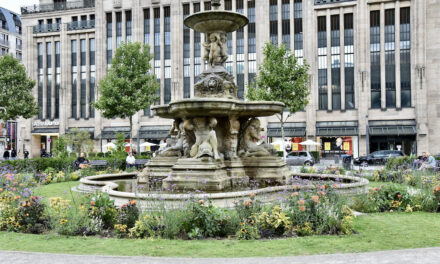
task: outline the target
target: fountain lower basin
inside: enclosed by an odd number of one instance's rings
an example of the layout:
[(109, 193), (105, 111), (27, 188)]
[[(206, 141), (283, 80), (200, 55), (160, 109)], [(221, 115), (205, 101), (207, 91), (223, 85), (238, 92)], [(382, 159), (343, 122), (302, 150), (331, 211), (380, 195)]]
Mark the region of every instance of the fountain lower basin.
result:
[(184, 207), (189, 201), (198, 200), (209, 200), (218, 207), (223, 208), (233, 208), (235, 203), (241, 200), (247, 200), (251, 195), (262, 202), (267, 203), (275, 202), (289, 197), (293, 191), (315, 189), (317, 184), (330, 181), (336, 184), (335, 188), (336, 192), (346, 195), (353, 195), (365, 193), (367, 190), (368, 180), (359, 177), (340, 175), (293, 173), (292, 176), (311, 181), (304, 185), (290, 184), (247, 190), (210, 193), (195, 192), (189, 193), (144, 193), (120, 191), (118, 181), (122, 180), (133, 179), (134, 189), (136, 190), (136, 181), (137, 173), (136, 173), (107, 174), (91, 176), (82, 178), (79, 185), (74, 190), (86, 193), (92, 193), (99, 191), (108, 193), (111, 199), (115, 201), (116, 206), (121, 206), (131, 200), (137, 200), (137, 204), (141, 210), (148, 211), (153, 211), (161, 208), (168, 209), (178, 209)]

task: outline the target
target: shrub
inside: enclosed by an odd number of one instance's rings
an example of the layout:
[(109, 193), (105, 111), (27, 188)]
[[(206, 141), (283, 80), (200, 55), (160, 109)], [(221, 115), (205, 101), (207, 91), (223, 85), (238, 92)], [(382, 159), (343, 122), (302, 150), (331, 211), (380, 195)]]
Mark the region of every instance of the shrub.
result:
[(236, 238), (239, 240), (252, 240), (259, 239), (260, 237), (258, 228), (254, 220), (248, 220), (240, 223), (240, 228), (236, 233)]
[(45, 206), (44, 204), (40, 202), (40, 198), (32, 196), (28, 199), (21, 201), (17, 211), (17, 221), (20, 229), (25, 232), (30, 233), (35, 233), (35, 234), (43, 232), (44, 229), (48, 227), (48, 217), (44, 214)]
[(293, 192), (286, 205), (287, 214), (292, 222), (293, 232), (301, 236), (316, 234), (329, 234), (348, 233), (348, 231), (352, 229), (351, 222), (346, 219), (343, 222), (344, 216), (351, 214), (349, 210), (344, 209), (345, 200), (340, 196), (334, 193), (332, 189), (326, 187), (317, 190), (316, 192)]
[[(232, 233), (228, 232), (228, 222), (231, 216), (227, 217), (224, 211), (216, 208), (212, 205), (211, 201), (205, 202), (204, 200), (200, 200), (197, 202), (192, 202), (187, 206), (188, 214), (187, 219), (183, 222), (183, 227), (190, 237), (198, 238), (205, 237), (218, 237), (225, 236)], [(196, 234), (198, 236), (193, 236)]]
[(358, 211), (370, 213), (375, 212), (398, 211), (437, 211), (438, 206), (433, 193), (426, 189), (415, 189), (408, 187), (403, 187), (395, 184), (386, 186), (376, 187), (369, 190), (369, 193), (355, 198), (353, 202), (353, 208)]
[(122, 206), (118, 211), (117, 221), (120, 226), (127, 226), (125, 227), (129, 229), (133, 227), (134, 227), (136, 221), (139, 217), (139, 210), (136, 205), (136, 201), (135, 200), (131, 200), (126, 204), (122, 205)]
[(250, 219), (255, 215), (260, 213), (261, 209), (261, 202), (257, 200), (255, 200), (255, 195), (251, 194), (253, 195), (250, 195), (248, 200), (245, 201), (241, 200), (236, 203), (235, 204), (235, 210), (240, 221), (244, 221), (244, 222)]
[(256, 219), (260, 235), (263, 237), (281, 236), (290, 230), (292, 224), (289, 218), (281, 209), (278, 205), (275, 205), (270, 212), (263, 212), (256, 216)]
[(132, 238), (140, 238), (159, 237), (164, 229), (163, 221), (163, 217), (159, 216), (144, 215), (142, 218), (135, 222), (135, 224), (133, 228), (129, 229), (129, 236)]
[(108, 229), (113, 228), (116, 221), (117, 211), (113, 199), (112, 201), (107, 193), (96, 192), (94, 196), (92, 196), (88, 205), (88, 214), (89, 218), (90, 218), (96, 222), (102, 222), (102, 229)]
[(391, 157), (387, 159), (386, 163), (385, 168), (389, 170), (395, 170), (393, 171), (400, 170), (404, 170), (411, 169), (413, 161), (418, 157), (412, 155), (411, 156), (397, 157)]

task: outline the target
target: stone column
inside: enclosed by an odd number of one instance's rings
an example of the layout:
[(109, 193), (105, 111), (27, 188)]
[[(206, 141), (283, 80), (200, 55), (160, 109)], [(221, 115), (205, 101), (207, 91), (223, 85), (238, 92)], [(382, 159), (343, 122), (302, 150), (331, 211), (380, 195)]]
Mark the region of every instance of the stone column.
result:
[(60, 91), (60, 98), (59, 120), (60, 124), (59, 128), (60, 134), (64, 134), (68, 125), (68, 108), (70, 108), (72, 83), (71, 80), (71, 44), (67, 34), (67, 24), (61, 24), (60, 45), (60, 63), (61, 69)]
[(277, 19), (278, 33), (278, 45), (282, 44), (283, 43), (282, 36), (282, 0), (277, 0)]
[(76, 103), (77, 101), (76, 108), (76, 114), (77, 118), (75, 119), (80, 119), (81, 95), (80, 91), (81, 85), (81, 61), (80, 57), (81, 53), (81, 46), (80, 35), (76, 35), (77, 45), (77, 50), (76, 54), (77, 58), (77, 82), (76, 91), (77, 89), (76, 98), (77, 98)]
[[(190, 73), (191, 71), (190, 78), (190, 97), (194, 97), (194, 84), (195, 80), (194, 71), (194, 30), (190, 29)], [(192, 14), (194, 13), (194, 9), (193, 4), (192, 2), (189, 3), (190, 9), (190, 14)]]
[(164, 56), (164, 42), (165, 44), (164, 38), (165, 40), (164, 33), (164, 9), (162, 4), (160, 7), (160, 57), (161, 67), (160, 86), (160, 103), (163, 104), (164, 102), (164, 78), (165, 80), (164, 67), (165, 63)]

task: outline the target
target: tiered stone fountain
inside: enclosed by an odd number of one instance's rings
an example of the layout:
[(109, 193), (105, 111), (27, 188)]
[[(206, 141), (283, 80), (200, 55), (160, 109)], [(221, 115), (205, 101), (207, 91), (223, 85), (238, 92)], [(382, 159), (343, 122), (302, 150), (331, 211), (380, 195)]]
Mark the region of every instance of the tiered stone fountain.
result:
[[(278, 102), (246, 102), (237, 99), (237, 87), (231, 75), (225, 70), (224, 65), (227, 58), (226, 34), (246, 25), (249, 21), (244, 15), (228, 11), (219, 11), (219, 0), (212, 0), (214, 10), (195, 14), (185, 19), (185, 24), (197, 31), (205, 33), (207, 42), (203, 44), (205, 50), (204, 58), (209, 68), (200, 75), (200, 81), (195, 84), (195, 98), (172, 101), (169, 105), (156, 106), (151, 109), (160, 117), (174, 119), (174, 124), (170, 132), (172, 138), (167, 141), (168, 146), (157, 154), (140, 174), (136, 172), (130, 173), (98, 175), (82, 178), (76, 190), (83, 192), (94, 192), (98, 190), (108, 193), (119, 207), (132, 199), (137, 199), (141, 210), (157, 210), (157, 208), (182, 208), (190, 199), (208, 199), (220, 207), (233, 207), (235, 202), (254, 194), (261, 202), (271, 202), (289, 197), (291, 192), (301, 189), (306, 190), (315, 188), (315, 183), (323, 181), (337, 183), (337, 191), (343, 193), (356, 193), (365, 192), (368, 181), (362, 178), (338, 175), (308, 174), (291, 173), (282, 159), (278, 157), (272, 146), (261, 142), (261, 131), (259, 117), (272, 115), (283, 111), (284, 105)], [(247, 187), (250, 180), (258, 184)]]
[(226, 39), (226, 34), (235, 31), (248, 23), (248, 19), (239, 13), (218, 10), (220, 5), (219, 1), (212, 1), (213, 10), (194, 14), (184, 20), (185, 25), (206, 35), (206, 41), (203, 45), (204, 49), (204, 59), (208, 67), (199, 77), (200, 81), (195, 84), (195, 91), (194, 98), (177, 100), (173, 101), (166, 105), (152, 107), (152, 111), (159, 117), (174, 119), (174, 125), (170, 132), (172, 138), (165, 149), (157, 153), (142, 174), (138, 178), (139, 183), (163, 182), (163, 188), (168, 188), (192, 190), (202, 188), (208, 191), (220, 191), (233, 188), (236, 182), (245, 183), (250, 179), (264, 185), (274, 183), (282, 183), (289, 174), (285, 163), (278, 155), (271, 145), (260, 143), (262, 129), (258, 117), (269, 116), (281, 112), (285, 104), (278, 102), (249, 102), (238, 100), (237, 95), (238, 88), (234, 81), (234, 77), (226, 71), (224, 64), (228, 57)]

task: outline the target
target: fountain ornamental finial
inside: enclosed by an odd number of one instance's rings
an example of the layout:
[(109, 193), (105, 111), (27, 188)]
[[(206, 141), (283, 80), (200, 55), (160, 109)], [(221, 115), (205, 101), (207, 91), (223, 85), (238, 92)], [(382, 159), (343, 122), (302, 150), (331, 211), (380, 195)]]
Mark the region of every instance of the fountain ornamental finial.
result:
[(221, 5), (220, 0), (211, 0), (211, 6), (212, 6), (214, 10), (218, 10)]

